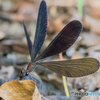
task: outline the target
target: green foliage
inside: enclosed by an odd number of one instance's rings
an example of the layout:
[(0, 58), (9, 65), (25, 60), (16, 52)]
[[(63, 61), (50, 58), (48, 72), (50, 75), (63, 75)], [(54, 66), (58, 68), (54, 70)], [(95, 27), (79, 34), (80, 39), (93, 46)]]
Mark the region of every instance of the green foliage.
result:
[(77, 0), (77, 4), (78, 12), (82, 14), (83, 16), (83, 8), (84, 0)]

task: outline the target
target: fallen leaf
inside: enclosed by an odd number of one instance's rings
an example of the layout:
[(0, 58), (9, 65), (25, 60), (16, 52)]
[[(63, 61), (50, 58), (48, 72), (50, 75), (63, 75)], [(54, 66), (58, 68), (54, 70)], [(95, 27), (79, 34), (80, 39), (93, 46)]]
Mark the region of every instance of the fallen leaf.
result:
[(100, 34), (100, 20), (98, 19), (96, 19), (90, 16), (86, 15), (84, 18), (83, 26), (86, 28), (90, 29), (91, 32), (96, 34)]
[(91, 16), (96, 19), (100, 19), (100, 7), (95, 7), (91, 8), (90, 12), (90, 16)]
[(32, 100), (41, 100), (41, 96), (36, 86), (34, 92), (34, 93), (32, 97)]
[(96, 46), (94, 45), (100, 44), (100, 39), (99, 35), (94, 34), (90, 33), (88, 33), (82, 32), (84, 33), (80, 36), (82, 36), (82, 39), (81, 43), (82, 45), (86, 45), (87, 47), (91, 46), (89, 47), (94, 46)]
[(36, 86), (35, 87), (35, 83), (31, 80), (25, 80), (21, 81), (13, 80), (14, 81), (10, 81), (3, 84), (0, 88), (0, 97), (1, 97), (5, 100), (41, 100), (41, 96)]

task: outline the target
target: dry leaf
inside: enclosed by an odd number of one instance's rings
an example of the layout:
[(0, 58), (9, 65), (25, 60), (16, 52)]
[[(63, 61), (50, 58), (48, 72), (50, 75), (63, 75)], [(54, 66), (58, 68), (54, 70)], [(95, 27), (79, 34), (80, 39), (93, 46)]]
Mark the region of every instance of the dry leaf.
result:
[(25, 80), (21, 81), (13, 80), (14, 81), (10, 81), (3, 84), (0, 88), (0, 97), (1, 97), (5, 100), (41, 100), (41, 96), (36, 86), (35, 87), (35, 83), (31, 80)]
[(87, 33), (83, 32), (84, 33), (80, 36), (82, 36), (82, 40), (81, 43), (82, 45), (86, 45), (88, 47), (94, 46), (100, 44), (100, 37), (97, 35), (91, 33)]
[(100, 19), (100, 7), (95, 7), (91, 8), (90, 12), (90, 16), (94, 17), (96, 19)]
[(94, 18), (90, 16), (86, 15), (84, 18), (83, 26), (90, 29), (91, 32), (96, 34), (100, 34), (100, 20)]
[(32, 100), (41, 100), (41, 96), (36, 86), (35, 85), (34, 95), (33, 93)]

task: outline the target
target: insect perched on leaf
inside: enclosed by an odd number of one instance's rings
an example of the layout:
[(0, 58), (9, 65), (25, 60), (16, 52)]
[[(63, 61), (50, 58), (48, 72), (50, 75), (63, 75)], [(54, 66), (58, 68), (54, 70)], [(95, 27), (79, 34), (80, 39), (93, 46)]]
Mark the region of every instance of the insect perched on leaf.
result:
[(41, 59), (55, 55), (59, 53), (63, 52), (71, 46), (73, 45), (73, 44), (76, 40), (80, 34), (82, 30), (82, 25), (79, 21), (75, 20), (72, 21), (67, 24), (61, 31), (52, 41), (42, 53), (37, 56), (37, 55), (41, 48), (45, 38), (47, 30), (47, 11), (46, 2), (43, 0), (42, 0), (40, 6), (38, 16), (36, 30), (35, 34), (34, 45), (32, 43), (29, 37), (24, 21), (22, 21), (23, 23), (24, 28), (27, 41), (30, 55), (31, 56), (31, 60), (27, 67), (27, 71), (25, 72), (31, 71), (32, 65), (34, 66), (39, 65), (43, 66), (55, 72), (64, 76), (71, 77), (79, 77), (91, 74), (95, 72), (99, 69), (99, 61), (93, 58), (86, 58), (70, 60), (56, 61), (45, 62), (41, 62)]

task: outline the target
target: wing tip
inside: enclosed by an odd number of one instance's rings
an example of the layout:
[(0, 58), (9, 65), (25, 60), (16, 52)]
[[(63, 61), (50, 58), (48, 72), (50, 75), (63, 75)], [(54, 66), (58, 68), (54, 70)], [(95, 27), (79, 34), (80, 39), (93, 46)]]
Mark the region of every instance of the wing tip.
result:
[(97, 61), (98, 67), (97, 71), (100, 67), (100, 63), (99, 60), (98, 60), (95, 58), (90, 58), (93, 59), (96, 63)]
[(46, 5), (46, 4), (45, 0), (42, 0), (40, 4), (40, 7), (42, 5)]
[(82, 31), (83, 30), (83, 26), (81, 22), (78, 20), (73, 20), (68, 23), (69, 25), (69, 23), (76, 24), (81, 30)]
[[(97, 62), (97, 69), (96, 69), (90, 73), (85, 75), (79, 76), (68, 76), (66, 77), (75, 78), (82, 77), (90, 75), (95, 73), (99, 70), (100, 66), (99, 60), (98, 60), (95, 58), (86, 58), (88, 59), (92, 59), (90, 60), (95, 61), (96, 64)], [(84, 59), (85, 59), (85, 58), (84, 57)]]
[(26, 29), (26, 28), (24, 20), (22, 18), (22, 22), (24, 29), (25, 31)]

